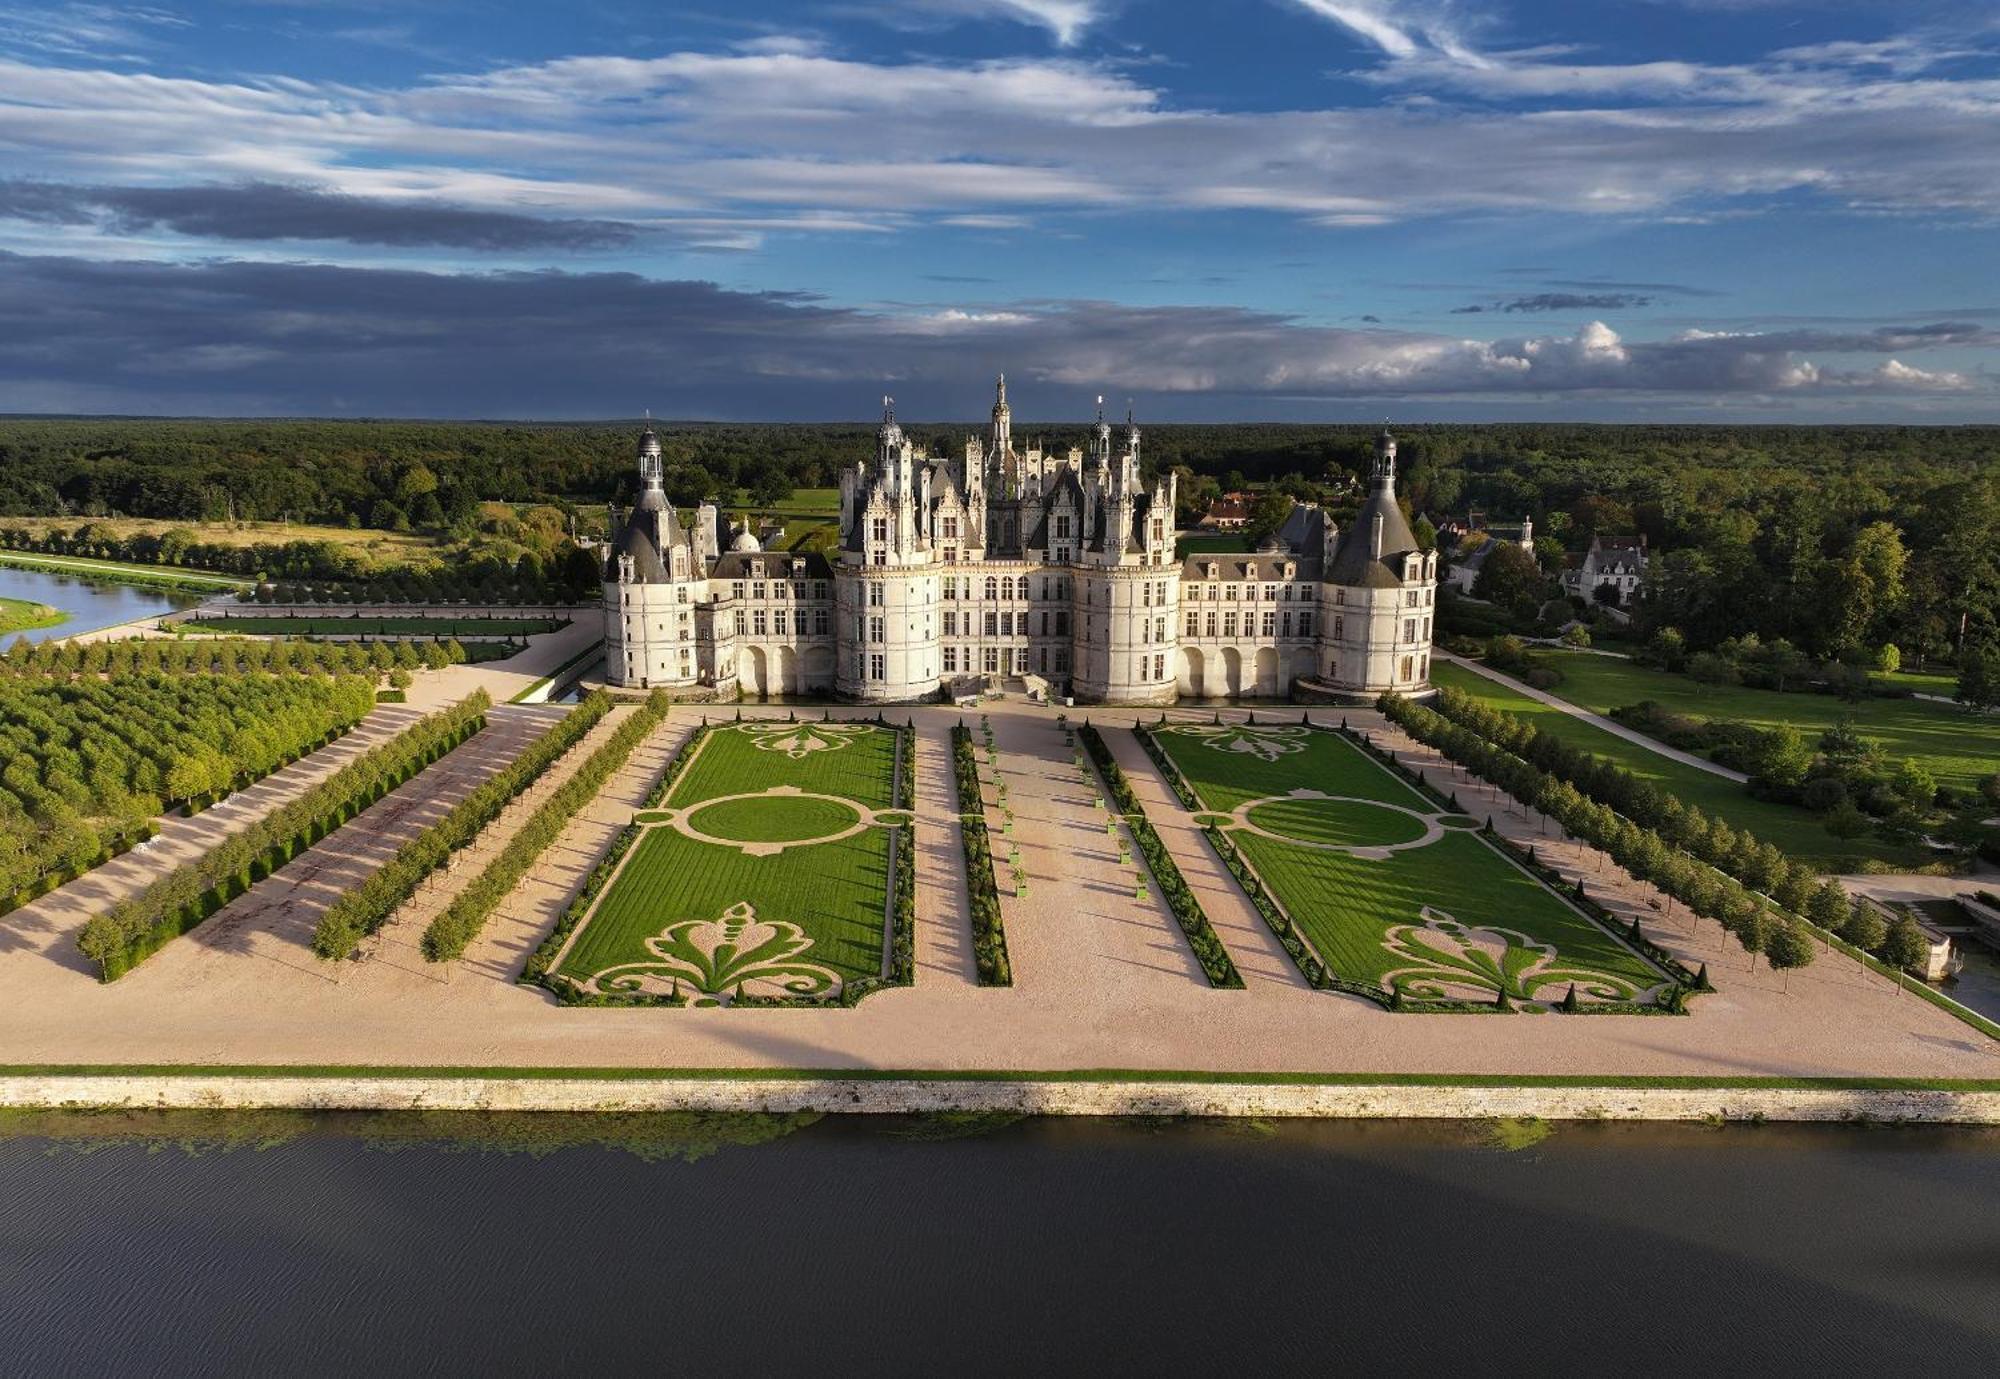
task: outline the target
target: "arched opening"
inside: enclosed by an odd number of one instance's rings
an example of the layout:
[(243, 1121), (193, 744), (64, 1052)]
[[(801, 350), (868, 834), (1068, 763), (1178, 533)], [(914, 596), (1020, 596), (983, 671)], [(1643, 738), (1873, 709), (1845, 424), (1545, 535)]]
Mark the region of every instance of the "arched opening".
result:
[(1204, 679), (1204, 659), (1199, 649), (1183, 647), (1180, 652), (1179, 662), (1178, 688), (1182, 695), (1192, 698), (1205, 698)]
[(1255, 693), (1261, 697), (1276, 697), (1281, 693), (1278, 652), (1273, 648), (1267, 647), (1257, 650), (1255, 658)]
[(1240, 696), (1243, 692), (1243, 671), (1242, 656), (1236, 647), (1228, 647), (1223, 649), (1223, 680), (1222, 693), (1231, 698)]
[(777, 669), (775, 683), (777, 691), (782, 694), (797, 694), (805, 688), (798, 678), (797, 655), (790, 646), (779, 647), (777, 655)]
[(804, 657), (803, 684), (808, 691), (823, 691), (831, 689), (834, 681), (834, 658), (832, 650), (822, 644), (808, 648)]
[(765, 652), (761, 647), (751, 646), (739, 661), (741, 691), (747, 697), (766, 698), (769, 692)]

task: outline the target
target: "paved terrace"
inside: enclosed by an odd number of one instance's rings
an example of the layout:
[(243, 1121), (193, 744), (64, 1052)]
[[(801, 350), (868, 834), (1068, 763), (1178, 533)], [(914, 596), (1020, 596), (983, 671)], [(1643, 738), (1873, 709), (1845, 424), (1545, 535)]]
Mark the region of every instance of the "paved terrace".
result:
[[(1640, 887), (1612, 897), (1607, 870), (1592, 890), (1694, 962), (1707, 961), (1721, 992), (1698, 999), (1692, 1017), (1393, 1015), (1364, 1000), (1308, 991), (1129, 735), (1130, 712), (1093, 713), (1246, 978), (1245, 991), (1210, 990), (1153, 890), (1139, 901), (1093, 799), (1097, 787), (1071, 764), (1052, 710), (1007, 702), (990, 706), (1030, 893), (1002, 900), (1017, 984), (1010, 990), (974, 984), (947, 736), (957, 709), (896, 710), (918, 722), (918, 969), (916, 986), (873, 995), (855, 1010), (566, 1009), (511, 977), (701, 714), (678, 709), (541, 862), (465, 960), (445, 970), (418, 961), (402, 924), (372, 945), (370, 960), (327, 967), (304, 946), (314, 897), (300, 894), (296, 916), (252, 892), (253, 918), (181, 939), (113, 986), (96, 984), (70, 949), (84, 909), (35, 916), (31, 942), (19, 916), (0, 918), (0, 1049), (6, 1062), (707, 1067), (735, 1066), (1585, 1074), (2000, 1077), (2000, 1045), (1836, 954), (1786, 978), (1747, 958), (1714, 924), (1659, 916)], [(526, 737), (526, 725), (487, 732), (464, 768), (428, 772), (404, 789), (439, 812)], [(1542, 823), (1479, 787), (1455, 782), (1465, 806), (1515, 836), (1540, 838)], [(453, 698), (496, 675), (490, 665), (427, 676), (422, 700)], [(1554, 861), (1598, 875), (1600, 863), (1577, 845), (1538, 843)], [(1008, 841), (991, 810), (1005, 890)], [(1400, 745), (1441, 773), (1450, 768), (1404, 741)], [(1350, 711), (1352, 721), (1388, 733), (1375, 715)]]

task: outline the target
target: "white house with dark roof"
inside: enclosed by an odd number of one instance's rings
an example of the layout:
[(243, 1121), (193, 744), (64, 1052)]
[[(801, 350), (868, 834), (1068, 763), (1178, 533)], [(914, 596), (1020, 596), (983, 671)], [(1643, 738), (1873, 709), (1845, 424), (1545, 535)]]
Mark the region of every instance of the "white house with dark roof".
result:
[(1395, 440), (1383, 432), (1362, 511), (1344, 534), (1322, 509), (1302, 504), (1260, 550), (1175, 559), (1175, 478), (1143, 474), (1140, 429), (1128, 418), (1121, 436), (1100, 414), (1086, 447), (1016, 446), (1003, 377), (986, 437), (967, 437), (958, 456), (922, 457), (886, 404), (873, 456), (841, 474), (840, 543), (836, 558), (763, 551), (752, 535), (727, 536), (714, 507), (703, 504), (690, 533), (663, 498), (659, 443), (649, 428), (639, 442), (640, 494), (630, 514), (614, 513), (604, 584), (608, 679), (616, 685), (685, 687), (723, 695), (834, 695), (862, 702), (911, 702), (1018, 677), (1090, 703), (1159, 704), (1190, 698), (1354, 696), (1427, 690), (1437, 557), (1420, 550), (1394, 498)]
[(1649, 560), (1646, 538), (1642, 533), (1635, 542), (1606, 543), (1594, 534), (1588, 551), (1577, 566), (1564, 572), (1566, 593), (1598, 602), (1605, 600), (1597, 591), (1607, 586), (1617, 594), (1616, 606), (1629, 606), (1642, 587)]

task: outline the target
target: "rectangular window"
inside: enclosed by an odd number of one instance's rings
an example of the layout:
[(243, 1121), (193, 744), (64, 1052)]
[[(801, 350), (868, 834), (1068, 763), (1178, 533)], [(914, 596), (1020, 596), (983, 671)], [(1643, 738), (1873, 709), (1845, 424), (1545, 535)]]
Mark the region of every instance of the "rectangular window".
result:
[(1310, 636), (1312, 632), (1313, 616), (1311, 612), (1306, 610), (1301, 610), (1299, 618), (1298, 634), (1302, 637)]
[(869, 641), (877, 643), (885, 641), (885, 619), (880, 616), (874, 616), (869, 619)]
[(1165, 659), (1163, 655), (1156, 655), (1154, 659), (1153, 672), (1153, 679), (1157, 681), (1165, 679)]
[(1056, 535), (1060, 538), (1068, 538), (1071, 534), (1070, 524), (1071, 520), (1068, 515), (1058, 515), (1056, 519)]
[(943, 634), (947, 636), (955, 636), (957, 631), (957, 615), (955, 611), (945, 611), (942, 616), (942, 626)]
[(1153, 588), (1150, 582), (1142, 584), (1142, 606), (1147, 607), (1151, 607), (1153, 600)]
[(1281, 620), (1281, 637), (1290, 638), (1292, 634), (1292, 611), (1288, 609), (1283, 612)]
[(757, 636), (766, 636), (767, 618), (766, 611), (760, 608), (754, 611), (752, 617), (753, 634)]
[(1069, 653), (1067, 649), (1059, 646), (1056, 650), (1055, 657), (1055, 674), (1066, 675), (1069, 670)]
[(799, 635), (806, 635), (808, 628), (808, 617), (807, 612), (803, 607), (794, 609), (794, 632)]
[(998, 616), (996, 612), (988, 610), (984, 615), (984, 634), (989, 637), (998, 635)]
[(870, 606), (880, 606), (884, 605), (885, 587), (880, 581), (868, 584), (868, 602)]
[(886, 678), (885, 659), (882, 654), (877, 653), (870, 656), (870, 677), (878, 681)]
[(1186, 613), (1186, 637), (1193, 638), (1199, 635), (1198, 628), (1199, 614), (1193, 610)]
[(1409, 656), (1402, 656), (1400, 665), (1401, 669), (1400, 679), (1407, 682), (1412, 679), (1414, 666), (1413, 658)]
[[(1003, 612), (1000, 616), (1000, 634), (1010, 636), (1014, 634), (1014, 615), (1010, 612)], [(1023, 630), (1025, 633), (1025, 615), (1023, 615)]]
[(814, 610), (813, 617), (813, 632), (817, 635), (826, 635), (830, 629), (830, 622), (828, 610), (822, 607)]
[(1407, 643), (1413, 643), (1416, 639), (1417, 619), (1409, 618), (1404, 620), (1404, 633), (1403, 640)]
[(737, 600), (743, 600), (746, 587), (742, 581), (732, 582), (731, 589), (731, 597)]
[(957, 657), (957, 647), (948, 645), (942, 648), (943, 666), (943, 671), (948, 674), (956, 673), (958, 664)]
[(752, 584), (752, 596), (754, 599), (761, 600), (765, 598), (765, 585), (762, 581), (758, 581)]
[(1070, 616), (1067, 609), (1058, 609), (1056, 616), (1056, 636), (1066, 636), (1069, 632), (1069, 624)]
[(886, 517), (875, 517), (872, 523), (872, 529), (873, 539), (878, 542), (885, 542), (888, 538), (888, 523)]
[[(957, 517), (948, 516), (942, 519), (942, 535), (947, 539), (956, 540), (959, 534), (959, 526)], [(951, 668), (948, 664), (947, 669)]]
[(1147, 678), (1148, 658), (1143, 655), (1137, 658), (1137, 667), (1135, 673), (1135, 679), (1142, 681)]
[(1014, 652), (1013, 661), (1015, 674), (1027, 674), (1028, 662), (1028, 653), (1026, 648), (1017, 648)]
[(1274, 637), (1276, 633), (1276, 613), (1272, 610), (1265, 610), (1262, 615), (1262, 636), (1267, 637)]
[(1235, 601), (1238, 597), (1238, 590), (1236, 585), (1232, 584), (1224, 587), (1224, 594), (1227, 601)]
[(1237, 614), (1232, 611), (1225, 614), (1224, 619), (1223, 634), (1224, 638), (1235, 638), (1237, 630)]
[(1206, 615), (1206, 636), (1214, 638), (1217, 634), (1217, 613), (1211, 608)]
[(988, 646), (983, 648), (982, 657), (983, 670), (987, 673), (997, 673), (999, 669), (999, 651), (997, 647)]

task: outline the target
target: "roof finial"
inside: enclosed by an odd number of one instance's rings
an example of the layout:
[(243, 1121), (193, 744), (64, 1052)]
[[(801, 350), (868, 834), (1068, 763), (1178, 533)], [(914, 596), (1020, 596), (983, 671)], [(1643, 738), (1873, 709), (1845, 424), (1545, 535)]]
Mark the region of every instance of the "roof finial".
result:
[(882, 399), (885, 422), (894, 421), (893, 404), (893, 397), (885, 394)]

